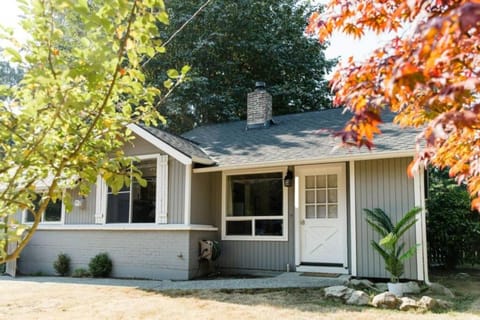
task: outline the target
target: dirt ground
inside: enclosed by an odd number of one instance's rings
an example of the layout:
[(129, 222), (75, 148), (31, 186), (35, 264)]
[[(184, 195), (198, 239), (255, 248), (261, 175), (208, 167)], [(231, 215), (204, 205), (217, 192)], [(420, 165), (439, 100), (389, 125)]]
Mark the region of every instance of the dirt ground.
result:
[(440, 276), (433, 279), (449, 286), (457, 296), (454, 300), (455, 305), (453, 310), (443, 313), (423, 313), (377, 310), (369, 307), (358, 307), (346, 306), (337, 302), (327, 301), (322, 298), (321, 289), (235, 290), (198, 291), (186, 292), (182, 291), (156, 292), (127, 287), (104, 286), (83, 284), (45, 283), (22, 281), (0, 281), (0, 319), (165, 319), (305, 319), (380, 319), (384, 320), (405, 319), (419, 320), (428, 319), (480, 319), (480, 275), (463, 279), (448, 276)]

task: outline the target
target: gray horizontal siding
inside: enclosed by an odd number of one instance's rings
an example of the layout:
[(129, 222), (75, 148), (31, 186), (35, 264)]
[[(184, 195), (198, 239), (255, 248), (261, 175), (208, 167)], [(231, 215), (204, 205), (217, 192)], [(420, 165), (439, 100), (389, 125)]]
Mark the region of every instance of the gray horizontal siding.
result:
[[(398, 158), (396, 159), (372, 160), (355, 162), (355, 196), (356, 226), (357, 238), (356, 242), (357, 258), (357, 271), (359, 276), (366, 277), (375, 277), (388, 278), (389, 276), (384, 267), (384, 262), (378, 253), (374, 251), (370, 243), (372, 239), (377, 241), (379, 237), (365, 221), (365, 216), (363, 209), (381, 208), (392, 217), (394, 223), (400, 219), (406, 212), (414, 207), (414, 184), (413, 179), (408, 178), (406, 170), (412, 158)], [(405, 273), (404, 277), (412, 279), (417, 279), (416, 256), (406, 262), (405, 267)], [(413, 228), (405, 234), (406, 248), (415, 243), (415, 228)]]
[(88, 264), (91, 258), (101, 252), (107, 252), (113, 262), (113, 277), (145, 278), (154, 279), (174, 279), (183, 280), (188, 279), (191, 269), (189, 265), (189, 257), (191, 248), (190, 243), (189, 231), (135, 231), (77, 230), (57, 230), (53, 231), (39, 230), (23, 252), (19, 260), (18, 267), (20, 272), (24, 274), (39, 272), (46, 274), (54, 274), (53, 262), (62, 251), (70, 256), (72, 270), (79, 268), (88, 268)]

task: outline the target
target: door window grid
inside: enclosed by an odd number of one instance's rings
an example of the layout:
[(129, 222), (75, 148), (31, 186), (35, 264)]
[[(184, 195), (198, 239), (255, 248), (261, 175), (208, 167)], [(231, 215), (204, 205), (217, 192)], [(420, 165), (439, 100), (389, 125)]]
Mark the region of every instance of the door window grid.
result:
[(305, 176), (305, 219), (325, 219), (327, 218), (332, 219), (338, 218), (338, 178), (336, 174), (332, 174), (328, 175), (323, 175)]

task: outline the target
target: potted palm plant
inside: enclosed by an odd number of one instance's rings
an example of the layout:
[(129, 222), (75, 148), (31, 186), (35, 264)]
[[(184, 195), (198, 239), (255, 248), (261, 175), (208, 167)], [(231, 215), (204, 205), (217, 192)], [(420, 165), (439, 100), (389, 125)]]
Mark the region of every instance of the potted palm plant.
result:
[(376, 208), (372, 210), (363, 209), (367, 216), (366, 221), (381, 237), (378, 242), (372, 240), (371, 243), (373, 247), (384, 259), (386, 271), (390, 273), (390, 282), (388, 286), (389, 291), (399, 296), (403, 296), (403, 285), (398, 281), (404, 272), (404, 262), (415, 254), (418, 245), (414, 245), (404, 251), (405, 241), (400, 241), (402, 237), (417, 221), (416, 216), (421, 210), (421, 208), (416, 207), (408, 211), (394, 226), (391, 219), (382, 209)]

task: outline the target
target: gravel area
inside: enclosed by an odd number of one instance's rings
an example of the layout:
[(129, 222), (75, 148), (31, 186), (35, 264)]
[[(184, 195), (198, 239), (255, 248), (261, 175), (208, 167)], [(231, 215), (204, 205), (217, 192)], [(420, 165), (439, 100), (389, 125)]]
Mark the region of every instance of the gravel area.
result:
[(62, 283), (83, 284), (130, 287), (160, 291), (165, 290), (193, 290), (216, 289), (238, 289), (283, 288), (300, 288), (323, 287), (344, 284), (350, 277), (346, 275), (335, 277), (306, 276), (299, 273), (293, 272), (289, 272), (270, 277), (244, 278), (234, 278), (230, 279), (226, 278), (219, 279), (197, 280), (180, 281), (164, 280), (144, 280), (126, 279), (104, 278), (87, 278), (55, 277), (43, 276), (39, 277), (29, 276), (21, 276), (14, 278), (7, 276), (1, 276), (0, 280), (21, 281), (27, 281), (39, 283)]

